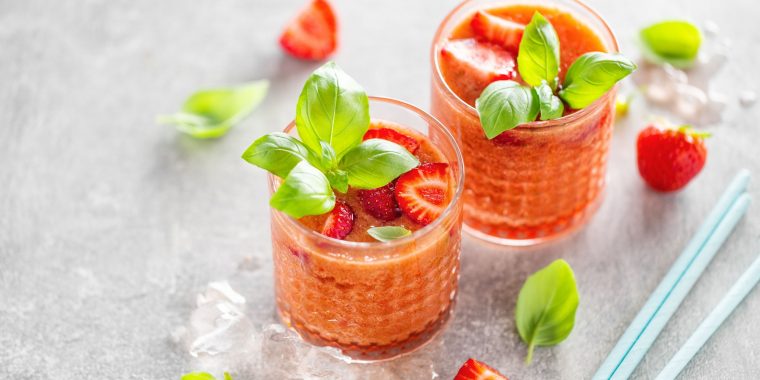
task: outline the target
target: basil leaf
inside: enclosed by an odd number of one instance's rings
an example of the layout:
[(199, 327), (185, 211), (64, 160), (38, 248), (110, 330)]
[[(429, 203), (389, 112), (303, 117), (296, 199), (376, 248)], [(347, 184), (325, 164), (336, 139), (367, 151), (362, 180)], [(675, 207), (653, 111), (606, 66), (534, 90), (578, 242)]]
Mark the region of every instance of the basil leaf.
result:
[(224, 372), (224, 380), (233, 380), (232, 377), (228, 372)]
[(214, 376), (208, 373), (204, 372), (194, 372), (192, 373), (187, 373), (189, 374), (182, 375), (181, 380), (216, 380)]
[(370, 121), (368, 98), (362, 87), (343, 71), (333, 62), (328, 62), (313, 73), (307, 80), (299, 97), (296, 112), (296, 124), (299, 135), (304, 144), (317, 153), (321, 153), (321, 146), (320, 141), (326, 142), (333, 147), (337, 157), (341, 157), (344, 153), (361, 142), (364, 135), (368, 129)]
[(566, 261), (559, 259), (528, 277), (520, 291), (517, 302), (515, 316), (517, 329), (522, 339), (529, 346), (525, 363), (531, 363), (534, 347), (556, 345), (565, 339), (573, 329), (579, 298), (573, 271)]
[(185, 102), (181, 111), (173, 115), (162, 115), (157, 118), (157, 122), (161, 124), (174, 124), (178, 130), (200, 139), (221, 137), (233, 126), (243, 119), (262, 102), (268, 90), (268, 81), (261, 80), (234, 87), (203, 90), (192, 94)]
[(550, 86), (545, 81), (535, 88), (536, 93), (539, 100), (540, 120), (550, 120), (562, 117), (564, 110), (564, 105), (560, 99), (556, 96), (554, 94)]
[(335, 196), (325, 175), (306, 161), (301, 161), (292, 169), (270, 200), (271, 206), (295, 218), (300, 218), (306, 215), (320, 215), (332, 210), (335, 204)]
[(402, 174), (419, 165), (418, 159), (401, 146), (395, 143), (381, 139), (370, 139), (363, 142), (346, 153), (339, 163), (339, 168), (345, 171), (348, 176), (348, 183), (353, 187), (364, 189), (374, 189), (384, 186)]
[(320, 165), (324, 172), (334, 168), (337, 164), (337, 160), (335, 152), (333, 148), (328, 144), (322, 141), (320, 141), (321, 148), (321, 152)]
[(521, 77), (524, 81), (532, 86), (536, 86), (540, 85), (542, 81), (547, 81), (552, 88), (556, 88), (557, 80), (557, 76), (559, 72), (560, 52), (560, 43), (556, 32), (551, 24), (539, 12), (535, 12), (530, 22), (525, 28), (523, 36), (520, 43), (517, 58), (518, 70)]
[(348, 189), (348, 176), (346, 172), (342, 170), (338, 169), (334, 169), (327, 172), (326, 171), (326, 175), (332, 187), (342, 193), (346, 193)]
[(674, 21), (665, 21), (648, 26), (640, 31), (640, 37), (643, 55), (649, 60), (656, 63), (668, 63), (676, 67), (683, 68), (687, 68), (691, 66), (696, 59), (702, 41), (702, 37), (699, 29), (694, 25), (685, 21), (672, 20)]
[(258, 139), (243, 153), (242, 158), (248, 162), (272, 173), (284, 179), (292, 169), (300, 162), (306, 160), (314, 161), (313, 154), (303, 143), (293, 137), (281, 132), (276, 132), (265, 135)]
[(603, 95), (619, 81), (629, 75), (636, 69), (636, 65), (630, 60), (621, 54), (615, 54), (595, 52), (591, 52), (582, 55), (571, 64), (566, 74), (562, 90), (559, 91), (559, 96), (573, 109), (581, 109), (591, 104)]
[(367, 230), (368, 234), (377, 240), (382, 242), (386, 242), (405, 237), (411, 235), (411, 231), (403, 227), (399, 226), (384, 226), (380, 227), (372, 227)]
[(523, 86), (513, 81), (497, 81), (492, 83), (487, 87), (476, 101), (476, 108), (479, 114), (482, 127), (488, 139), (492, 139), (507, 130), (514, 128), (520, 124), (534, 121), (539, 111), (539, 101), (536, 93), (531, 88)]

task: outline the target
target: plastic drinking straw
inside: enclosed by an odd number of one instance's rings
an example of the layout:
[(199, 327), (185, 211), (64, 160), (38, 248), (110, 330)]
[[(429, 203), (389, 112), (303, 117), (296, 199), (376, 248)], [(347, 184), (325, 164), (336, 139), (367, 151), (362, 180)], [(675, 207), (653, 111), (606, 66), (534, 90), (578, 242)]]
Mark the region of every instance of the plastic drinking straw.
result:
[(669, 294), (663, 301), (659, 309), (655, 312), (648, 325), (631, 347), (627, 356), (612, 375), (617, 378), (628, 378), (634, 370), (691, 289), (746, 211), (750, 203), (750, 196), (745, 193), (740, 196), (723, 219), (695, 258), (684, 272)]
[[(738, 197), (743, 194), (747, 186), (750, 176), (748, 170), (741, 170), (732, 181), (699, 229), (644, 305), (595, 374), (592, 379), (626, 378), (639, 362), (651, 343), (645, 345), (646, 349), (640, 350), (645, 347), (640, 345), (636, 351), (634, 347), (653, 320), (658, 312), (671, 295), (673, 289), (678, 283), (700, 253), (710, 237), (716, 230), (720, 223), (729, 212)], [(621, 366), (633, 352), (633, 368), (629, 368), (631, 363), (627, 364), (621, 372)], [(670, 300), (672, 311), (678, 306), (683, 298)], [(652, 341), (660, 331), (662, 327), (651, 337)], [(693, 283), (687, 287), (683, 297), (691, 287)], [(664, 321), (670, 317), (671, 312)]]
[(723, 297), (717, 306), (699, 326), (658, 375), (656, 380), (665, 380), (674, 379), (683, 369), (704, 344), (751, 291), (760, 280), (760, 257), (758, 257)]

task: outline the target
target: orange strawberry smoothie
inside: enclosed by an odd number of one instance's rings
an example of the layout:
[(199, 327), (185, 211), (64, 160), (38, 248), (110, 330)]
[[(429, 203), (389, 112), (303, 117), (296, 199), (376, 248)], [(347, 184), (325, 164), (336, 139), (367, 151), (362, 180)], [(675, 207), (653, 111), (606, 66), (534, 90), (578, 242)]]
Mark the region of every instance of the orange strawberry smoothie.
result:
[[(327, 237), (322, 232), (330, 217), (326, 215), (305, 217), (297, 220), (273, 209), (271, 218), (276, 298), (279, 314), (284, 322), (313, 344), (337, 347), (350, 357), (360, 360), (381, 360), (411, 351), (430, 340), (448, 320), (457, 293), (462, 215), (463, 166), (454, 138), (435, 120), (415, 108), (427, 125), (420, 132), (391, 122), (373, 119), (371, 129), (393, 129), (413, 138), (417, 143), (412, 150), (421, 162), (420, 166), (401, 176), (396, 182), (402, 187), (405, 175), (427, 167), (446, 167), (444, 211), (428, 225), (421, 224), (416, 216), (401, 208), (378, 214), (377, 208), (370, 208), (379, 218), (369, 213), (359, 190), (351, 189), (345, 194), (336, 193), (338, 203), (349, 207), (354, 217), (337, 216), (333, 226), (340, 231), (351, 219), (352, 227), (342, 240)], [(379, 242), (366, 233), (368, 227), (387, 226), (403, 226), (414, 232), (411, 236), (388, 242)], [(270, 174), (270, 190), (275, 190), (280, 181)], [(376, 203), (368, 203), (371, 207), (383, 204), (382, 192)], [(370, 97), (371, 108), (373, 103), (390, 101)], [(393, 106), (412, 107), (394, 100)], [(375, 138), (382, 138), (393, 132), (385, 131)], [(373, 110), (373, 116), (389, 118)], [(294, 130), (292, 123), (286, 132)], [(410, 177), (414, 180), (427, 177)]]
[[(433, 70), (431, 112), (458, 137), (467, 169), (464, 197), (466, 229), (478, 237), (494, 243), (509, 245), (532, 245), (552, 239), (581, 226), (594, 211), (604, 187), (607, 155), (614, 117), (614, 88), (591, 105), (581, 110), (567, 110), (560, 119), (523, 124), (490, 140), (484, 134), (474, 103), (475, 98), (491, 81), (483, 81), (484, 72), (493, 72), (494, 62), (483, 64), (477, 61), (462, 61), (463, 54), (453, 60), (446, 52), (454, 42), (468, 41), (479, 49), (490, 49), (492, 44), (481, 39), (473, 28), (473, 18), (477, 11), (518, 24), (526, 25), (537, 10), (551, 22), (560, 40), (560, 78), (564, 77), (567, 67), (580, 55), (590, 51), (610, 52), (617, 51), (616, 41), (602, 19), (586, 6), (572, 0), (552, 0), (529, 5), (518, 1), (466, 2), (452, 12), (439, 28), (432, 49)], [(497, 65), (516, 66), (517, 47), (496, 47), (513, 58)], [(519, 75), (515, 73), (514, 80), (520, 81)]]

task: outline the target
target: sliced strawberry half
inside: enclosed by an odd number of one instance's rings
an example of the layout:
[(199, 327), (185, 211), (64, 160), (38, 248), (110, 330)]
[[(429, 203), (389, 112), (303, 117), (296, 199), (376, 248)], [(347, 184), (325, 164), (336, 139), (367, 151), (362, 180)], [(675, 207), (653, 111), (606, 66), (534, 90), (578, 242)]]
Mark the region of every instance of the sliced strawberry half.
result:
[(445, 208), (446, 197), (449, 190), (448, 163), (425, 163), (400, 176), (397, 181), (395, 189), (395, 197), (403, 213), (416, 222), (423, 225), (429, 224), (441, 215)]
[(456, 94), (466, 102), (473, 104), (475, 100), (488, 85), (494, 81), (512, 79), (516, 76), (514, 56), (504, 48), (496, 44), (479, 41), (473, 38), (468, 39), (452, 40), (446, 42), (441, 49), (440, 58), (440, 64), (448, 84)]
[(473, 17), (470, 24), (474, 33), (479, 39), (499, 45), (515, 53), (519, 50), (519, 45), (521, 41), (525, 27), (524, 25), (514, 22), (492, 15), (480, 10)]
[(280, 44), (284, 50), (294, 57), (307, 60), (320, 60), (326, 58), (336, 50), (337, 44), (337, 21), (334, 10), (327, 0), (313, 0), (306, 8), (302, 9), (295, 19), (288, 24), (279, 39)]
[(420, 145), (419, 141), (415, 138), (395, 129), (382, 127), (377, 128), (371, 128), (364, 134), (363, 140), (366, 140), (376, 138), (387, 140), (402, 146), (411, 153), (415, 154)]
[(350, 206), (341, 201), (337, 201), (334, 208), (326, 220), (322, 232), (326, 236), (342, 240), (349, 235), (353, 228), (355, 220), (355, 215)]
[(487, 365), (474, 359), (469, 358), (462, 366), (453, 380), (508, 380), (508, 378), (500, 373), (498, 371)]
[(361, 203), (365, 211), (376, 218), (385, 221), (390, 221), (395, 219), (401, 215), (401, 211), (399, 208), (394, 195), (395, 182), (392, 182), (387, 185), (376, 189), (366, 190), (359, 190), (358, 194)]

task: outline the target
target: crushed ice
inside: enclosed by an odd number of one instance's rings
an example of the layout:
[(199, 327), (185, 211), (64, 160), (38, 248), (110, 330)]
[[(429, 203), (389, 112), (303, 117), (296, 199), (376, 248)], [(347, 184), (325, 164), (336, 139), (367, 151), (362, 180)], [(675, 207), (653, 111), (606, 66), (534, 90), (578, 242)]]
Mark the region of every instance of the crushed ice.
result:
[(639, 68), (633, 75), (634, 82), (638, 85), (649, 102), (662, 108), (666, 111), (672, 113), (689, 123), (699, 126), (712, 125), (720, 122), (727, 103), (726, 97), (710, 88), (711, 82), (727, 61), (730, 41), (718, 39), (718, 26), (713, 22), (707, 21), (703, 28), (706, 38), (700, 50), (699, 56), (693, 67), (686, 69), (678, 69), (668, 64), (658, 65), (644, 61), (640, 63)]
[(366, 364), (354, 362), (337, 349), (330, 347), (317, 347), (303, 341), (297, 333), (279, 324), (266, 324), (257, 329), (245, 313), (246, 300), (225, 281), (210, 283), (202, 294), (197, 295), (197, 308), (192, 312), (188, 326), (176, 328), (170, 335), (171, 340), (178, 343), (183, 342), (186, 349), (195, 360), (194, 369), (220, 373), (226, 371), (232, 373), (234, 378), (249, 379), (260, 379), (318, 380), (323, 379), (358, 380), (398, 380), (411, 378), (434, 380), (440, 378), (434, 368), (434, 360), (425, 350), (390, 361)]

